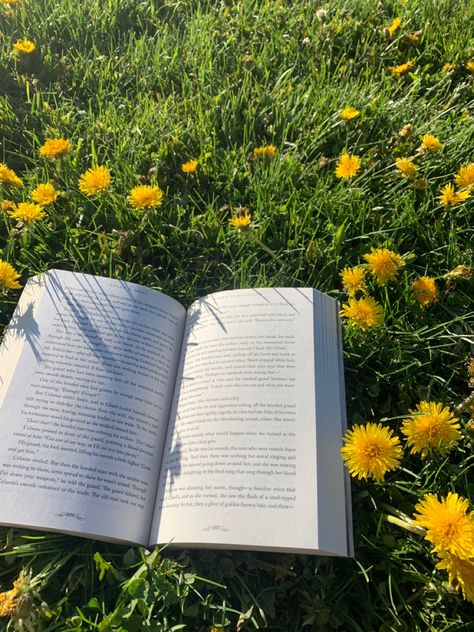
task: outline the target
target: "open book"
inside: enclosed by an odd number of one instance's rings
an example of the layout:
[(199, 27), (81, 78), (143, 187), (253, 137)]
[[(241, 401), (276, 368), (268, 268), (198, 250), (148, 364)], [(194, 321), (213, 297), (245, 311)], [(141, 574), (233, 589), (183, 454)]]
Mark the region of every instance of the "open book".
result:
[(352, 555), (352, 529), (348, 478), (339, 455), (345, 423), (341, 340), (337, 301), (313, 289), (281, 288), (223, 291), (200, 298), (186, 310), (179, 302), (159, 292), (131, 283), (88, 275), (56, 270), (29, 279), (0, 347), (0, 524), (62, 532), (111, 541), (149, 545), (170, 543), (176, 546), (286, 551), (326, 555)]

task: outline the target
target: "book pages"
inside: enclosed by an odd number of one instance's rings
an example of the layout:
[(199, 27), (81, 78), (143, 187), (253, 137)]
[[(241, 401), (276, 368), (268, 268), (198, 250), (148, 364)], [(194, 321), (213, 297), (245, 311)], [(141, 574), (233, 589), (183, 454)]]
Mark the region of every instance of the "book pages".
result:
[[(147, 543), (163, 444), (169, 413), (185, 319), (185, 310), (179, 303), (160, 293), (131, 283), (62, 271), (52, 271), (31, 280), (22, 297), (2, 351), (2, 366), (6, 365), (9, 381), (0, 411), (2, 438), (0, 449), (0, 523), (71, 532), (102, 538)], [(33, 305), (30, 284), (34, 289), (39, 282), (43, 288), (40, 299)], [(14, 370), (11, 376), (10, 354), (14, 361)], [(15, 346), (9, 343), (15, 333)]]
[[(318, 470), (316, 440), (314, 301), (313, 290), (292, 288), (240, 290), (212, 294), (194, 303), (190, 308), (162, 469), (150, 542), (238, 548), (293, 550), (315, 552), (320, 548), (319, 513), (328, 507), (318, 505)], [(346, 554), (346, 534), (329, 541), (324, 531), (324, 542), (332, 546), (328, 553)], [(331, 448), (341, 437), (340, 396), (337, 392), (335, 437), (331, 437)], [(330, 323), (337, 341), (336, 321)], [(336, 366), (338, 359), (338, 348), (333, 350)], [(334, 308), (335, 300), (325, 298)], [(345, 503), (343, 485), (341, 502)], [(347, 527), (343, 519), (341, 532)]]

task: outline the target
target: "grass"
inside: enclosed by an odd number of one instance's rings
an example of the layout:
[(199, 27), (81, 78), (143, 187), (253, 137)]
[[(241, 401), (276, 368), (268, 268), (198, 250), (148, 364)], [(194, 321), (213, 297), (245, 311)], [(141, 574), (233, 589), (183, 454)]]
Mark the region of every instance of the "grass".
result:
[[(382, 420), (398, 432), (404, 415), (423, 398), (457, 407), (471, 392), (467, 368), (473, 328), (472, 231), (473, 200), (445, 209), (437, 197), (463, 164), (474, 162), (474, 74), (465, 67), (474, 56), (468, 25), (474, 20), (474, 5), (469, 2), (388, 2), (335, 0), (320, 7), (306, 1), (92, 0), (22, 0), (15, 6), (0, 5), (0, 159), (25, 179), (24, 189), (3, 189), (4, 198), (22, 201), (38, 183), (53, 180), (62, 195), (42, 221), (23, 231), (5, 213), (0, 218), (0, 258), (14, 264), (23, 278), (54, 267), (130, 280), (158, 289), (188, 304), (204, 293), (231, 288), (288, 285), (313, 286), (345, 301), (338, 274), (344, 267), (360, 264), (371, 247), (388, 247), (403, 255), (406, 264), (396, 281), (383, 288), (371, 285), (371, 293), (384, 305), (385, 325), (365, 332), (344, 326), (348, 417), (351, 423)], [(463, 439), (449, 455), (405, 456), (401, 468), (379, 483), (353, 481), (353, 496), (356, 560), (232, 552), (192, 551), (151, 553), (56, 535), (1, 529), (0, 581), (4, 591), (25, 567), (32, 578), (11, 619), (0, 619), (0, 630), (148, 630), (152, 631), (230, 629), (395, 631), (472, 630), (473, 607), (449, 586), (425, 540), (386, 521), (387, 504), (409, 515), (422, 494), (456, 492), (473, 502), (472, 424), (463, 412)], [(104, 196), (89, 199), (78, 191), (78, 176), (94, 164), (107, 164), (113, 175), (112, 189)], [(141, 183), (158, 184), (165, 192), (163, 205), (150, 212), (132, 210), (126, 198), (131, 187)], [(414, 301), (410, 283), (421, 274), (437, 277), (440, 300), (425, 310)], [(74, 150), (58, 162), (41, 159), (37, 153), (45, 138), (70, 138)], [(395, 158), (413, 155), (428, 188), (416, 189), (395, 171)], [(342, 150), (361, 156), (362, 166), (354, 180), (340, 181), (333, 173)], [(417, 155), (422, 134), (439, 136), (445, 148), (437, 154)], [(252, 228), (241, 232), (228, 225), (235, 208), (250, 209)], [(19, 296), (12, 290), (0, 299), (0, 323), (7, 325)], [(273, 160), (252, 160), (253, 148), (272, 143), (278, 150)], [(12, 43), (27, 37), (38, 47), (31, 55), (13, 55)], [(410, 59), (415, 63), (410, 73), (396, 78), (389, 69)], [(361, 110), (361, 116), (345, 123), (338, 114), (348, 104)], [(184, 174), (180, 166), (192, 158), (200, 161), (195, 174)], [(399, 15), (401, 28), (391, 38), (385, 29)], [(409, 122), (413, 135), (403, 139), (398, 131)], [(457, 66), (449, 73), (441, 72), (447, 61)], [(447, 275), (463, 264), (464, 276)], [(406, 36), (419, 31), (418, 42)]]

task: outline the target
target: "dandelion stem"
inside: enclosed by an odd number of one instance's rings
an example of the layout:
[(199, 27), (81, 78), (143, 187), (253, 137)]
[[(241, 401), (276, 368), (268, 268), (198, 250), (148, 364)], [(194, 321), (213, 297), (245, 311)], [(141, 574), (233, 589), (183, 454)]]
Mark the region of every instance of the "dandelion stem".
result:
[(426, 531), (424, 528), (417, 525), (409, 519), (406, 520), (400, 519), (395, 516), (386, 514), (385, 516), (385, 520), (390, 523), (398, 526), (404, 529), (421, 536), (426, 536)]

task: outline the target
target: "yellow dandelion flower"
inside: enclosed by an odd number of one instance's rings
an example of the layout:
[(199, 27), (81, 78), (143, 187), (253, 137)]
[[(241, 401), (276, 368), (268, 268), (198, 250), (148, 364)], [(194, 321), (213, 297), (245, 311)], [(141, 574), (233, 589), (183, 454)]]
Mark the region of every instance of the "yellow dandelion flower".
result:
[(397, 168), (401, 173), (405, 177), (409, 178), (414, 176), (418, 170), (418, 166), (411, 160), (407, 158), (397, 158), (395, 163)]
[(474, 73), (474, 61), (470, 61), (466, 63), (466, 67), (469, 71)]
[(71, 151), (72, 147), (71, 143), (69, 140), (61, 138), (47, 139), (44, 144), (40, 147), (39, 152), (41, 156), (50, 159), (54, 159), (60, 157), (65, 154)]
[(380, 326), (383, 322), (384, 318), (383, 308), (376, 300), (371, 297), (363, 297), (358, 299), (354, 298), (349, 298), (348, 303), (343, 305), (339, 315), (348, 319), (351, 326), (358, 326), (364, 331), (368, 328)]
[(407, 444), (411, 449), (411, 454), (420, 453), (422, 458), (426, 457), (431, 449), (438, 451), (442, 454), (450, 450), (458, 442), (461, 437), (459, 421), (448, 408), (439, 403), (433, 402), (422, 401), (417, 405), (415, 410), (410, 410), (413, 416), (408, 418), (403, 422), (401, 430), (407, 439)]
[(269, 145), (261, 146), (253, 149), (253, 158), (257, 160), (264, 158), (272, 158), (276, 155), (277, 151), (277, 147), (271, 144)]
[(57, 199), (59, 195), (55, 188), (53, 184), (49, 183), (40, 184), (31, 192), (31, 197), (35, 203), (42, 205), (48, 205), (54, 203)]
[(19, 0), (0, 0), (0, 4), (11, 5), (15, 5), (19, 3), (21, 1)]
[(22, 54), (31, 54), (36, 49), (36, 45), (32, 42), (28, 40), (17, 40), (13, 46), (15, 50)]
[(360, 115), (360, 111), (350, 106), (347, 106), (340, 111), (340, 115), (342, 119), (346, 120), (350, 120), (355, 118), (359, 116)]
[(184, 173), (195, 173), (198, 167), (198, 160), (192, 159), (181, 165), (181, 168)]
[(16, 608), (17, 599), (25, 579), (25, 575), (23, 569), (16, 580), (14, 580), (12, 589), (8, 591), (0, 593), (0, 617), (10, 616), (15, 610)]
[(411, 136), (413, 131), (413, 127), (411, 124), (407, 124), (403, 126), (399, 132), (399, 136), (403, 138), (407, 138)]
[(401, 20), (399, 17), (395, 17), (397, 18), (394, 18), (391, 24), (387, 28), (389, 35), (392, 37), (400, 27), (401, 25)]
[(246, 208), (242, 214), (236, 215), (229, 220), (230, 224), (236, 228), (243, 230), (248, 229), (251, 223), (251, 215)]
[(354, 177), (360, 169), (361, 161), (359, 156), (349, 154), (344, 151), (341, 155), (338, 162), (335, 170), (335, 174), (337, 178), (342, 179), (350, 179)]
[(406, 73), (411, 70), (414, 66), (414, 60), (410, 60), (406, 62), (406, 63), (395, 66), (389, 68), (392, 74), (399, 76), (400, 76)]
[(397, 468), (401, 460), (403, 453), (399, 438), (393, 435), (393, 431), (383, 425), (370, 422), (364, 425), (354, 425), (346, 434), (344, 438), (345, 445), (341, 449), (343, 459), (351, 475), (360, 479), (366, 479), (371, 478), (378, 482), (383, 481), (386, 473)]
[(453, 184), (448, 184), (441, 189), (441, 195), (438, 196), (438, 198), (445, 206), (449, 206), (457, 202), (457, 195)]
[(11, 264), (0, 259), (0, 290), (5, 291), (8, 289), (19, 289), (22, 287), (18, 282), (20, 275)]
[(423, 151), (428, 152), (437, 152), (443, 149), (443, 145), (438, 138), (429, 134), (427, 134), (422, 137), (421, 141), (421, 145), (420, 147)]
[(413, 281), (411, 287), (414, 293), (414, 299), (424, 307), (428, 306), (437, 300), (438, 294), (435, 278), (432, 277), (422, 276)]
[(16, 209), (16, 205), (13, 201), (8, 199), (4, 199), (1, 204), (2, 212), (7, 213), (11, 211)]
[(23, 186), (23, 182), (12, 169), (8, 168), (6, 164), (0, 163), (0, 182), (5, 184), (15, 186), (19, 186), (19, 187)]
[(455, 177), (456, 184), (461, 188), (466, 188), (470, 187), (474, 185), (474, 163), (469, 163), (469, 164), (462, 166), (458, 172)]
[(350, 297), (353, 296), (359, 291), (364, 293), (366, 292), (365, 271), (363, 267), (345, 267), (340, 273), (344, 291), (348, 293)]
[(414, 519), (415, 523), (427, 529), (426, 539), (433, 544), (435, 552), (446, 551), (464, 559), (468, 559), (474, 556), (474, 520), (473, 513), (468, 513), (468, 500), (462, 498), (456, 493), (449, 492), (446, 498), (439, 500), (435, 494), (426, 494), (422, 500), (416, 505)]
[(411, 42), (414, 43), (418, 43), (420, 40), (422, 33), (421, 31), (416, 31), (418, 32), (413, 32), (409, 34), (406, 35), (407, 39)]
[(385, 285), (387, 282), (395, 279), (400, 269), (404, 267), (405, 263), (400, 255), (388, 249), (380, 249), (372, 248), (370, 253), (366, 253), (364, 256), (369, 270), (375, 277), (378, 285)]
[(105, 166), (98, 166), (88, 170), (80, 176), (79, 183), (79, 190), (87, 196), (94, 196), (102, 193), (109, 187), (111, 180), (111, 175), (109, 169)]
[(450, 183), (441, 189), (441, 194), (437, 197), (443, 205), (447, 207), (460, 203), (464, 201), (471, 196), (468, 190), (460, 191), (456, 191), (453, 184)]
[(455, 70), (456, 66), (455, 64), (451, 63), (445, 63), (441, 69), (442, 72), (447, 73), (451, 72), (451, 71)]
[(158, 186), (138, 185), (129, 191), (129, 197), (128, 199), (131, 206), (136, 209), (152, 208), (161, 205), (164, 194), (162, 190)]
[(27, 202), (22, 202), (17, 205), (16, 209), (9, 213), (10, 217), (24, 223), (30, 224), (35, 221), (41, 220), (45, 217), (45, 213), (41, 205)]
[(465, 190), (461, 191), (456, 192), (457, 200), (458, 202), (462, 202), (469, 198), (471, 194), (470, 193), (469, 191)]
[(436, 565), (436, 569), (447, 570), (449, 581), (455, 590), (461, 591), (465, 600), (474, 604), (474, 556), (470, 559), (464, 559), (446, 551), (440, 551), (438, 555), (441, 561)]

